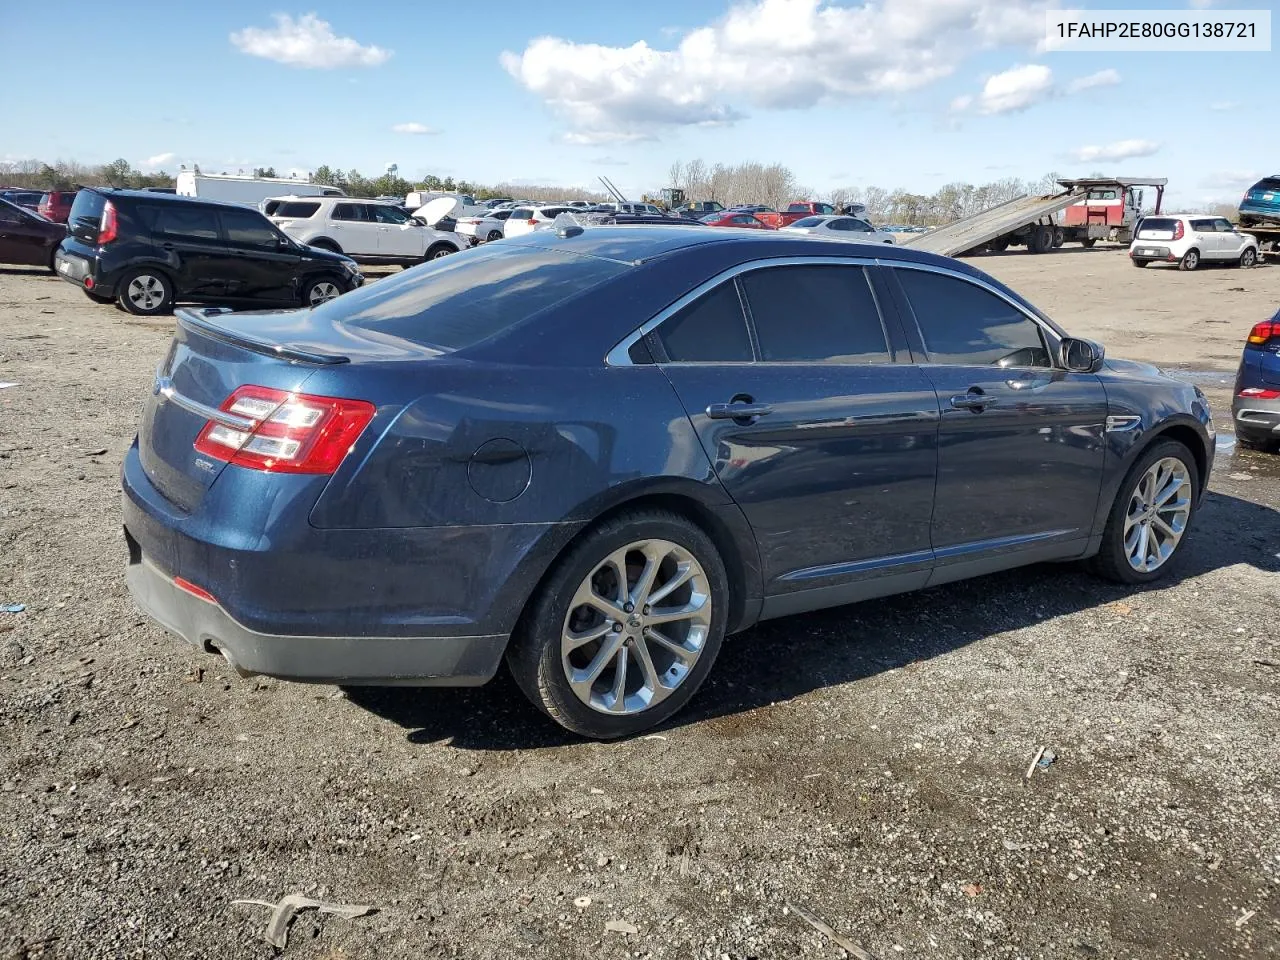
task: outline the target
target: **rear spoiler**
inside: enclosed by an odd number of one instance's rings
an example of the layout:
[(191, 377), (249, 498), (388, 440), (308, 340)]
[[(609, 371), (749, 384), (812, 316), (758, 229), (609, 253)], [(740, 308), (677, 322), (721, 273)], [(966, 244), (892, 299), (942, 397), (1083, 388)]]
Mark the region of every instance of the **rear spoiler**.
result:
[(173, 313), (179, 324), (220, 341), (261, 353), (297, 362), (327, 365), (350, 363), (350, 357), (340, 354), (299, 348), (254, 337), (240, 331), (230, 329), (217, 323), (216, 318), (222, 315), (235, 313), (229, 307), (209, 307), (205, 308), (180, 308)]

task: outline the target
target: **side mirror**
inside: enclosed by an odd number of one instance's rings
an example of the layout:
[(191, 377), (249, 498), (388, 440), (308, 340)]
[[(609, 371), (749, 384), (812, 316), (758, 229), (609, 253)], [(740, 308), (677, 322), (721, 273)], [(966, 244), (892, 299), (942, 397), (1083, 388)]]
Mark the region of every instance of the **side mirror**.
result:
[(1090, 340), (1068, 337), (1061, 341), (1061, 359), (1063, 367), (1072, 372), (1093, 373), (1100, 369), (1105, 358), (1105, 351), (1102, 345)]

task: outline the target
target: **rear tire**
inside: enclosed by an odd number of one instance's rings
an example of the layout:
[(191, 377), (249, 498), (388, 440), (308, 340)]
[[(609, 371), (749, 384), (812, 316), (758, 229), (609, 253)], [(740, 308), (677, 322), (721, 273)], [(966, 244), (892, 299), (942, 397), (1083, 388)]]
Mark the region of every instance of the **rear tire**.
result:
[(501, 231), (495, 230), (491, 230), (488, 234), (486, 239), (488, 242), (492, 242), (496, 240), (502, 239), (503, 235)]
[[(1187, 447), (1177, 441), (1163, 440), (1155, 443), (1136, 460), (1121, 484), (1106, 523), (1099, 552), (1090, 562), (1091, 571), (1107, 579), (1126, 584), (1143, 584), (1159, 579), (1175, 563), (1197, 510), (1200, 479), (1194, 459)], [(1159, 552), (1168, 541), (1158, 525), (1162, 522), (1178, 532), (1170, 551), (1150, 569), (1143, 569), (1130, 559), (1136, 552), (1146, 559), (1148, 542)], [(1159, 479), (1163, 471), (1170, 471), (1170, 480), (1162, 485)], [(1154, 516), (1160, 519), (1144, 523), (1143, 516)], [(1180, 479), (1181, 485), (1170, 488), (1167, 484)], [(1175, 466), (1181, 464), (1181, 478)]]
[(999, 253), (1006, 251), (1009, 246), (1009, 240), (1005, 237), (1000, 237), (989, 242), (988, 246), (992, 252)]
[(1201, 260), (1199, 251), (1195, 248), (1190, 248), (1183, 256), (1178, 264), (1178, 269), (1185, 271), (1195, 271), (1199, 266)]
[(118, 301), (125, 310), (136, 315), (151, 316), (169, 312), (173, 305), (173, 285), (167, 276), (159, 270), (148, 268), (141, 268), (128, 272), (121, 280), (118, 287)]
[(104, 304), (110, 304), (116, 297), (98, 294), (88, 290), (83, 291), (87, 297), (95, 303)]
[(1053, 246), (1053, 228), (1043, 224), (1034, 227), (1027, 242), (1029, 252), (1037, 254), (1048, 252)]
[(1059, 248), (1065, 243), (1065, 232), (1060, 228), (1054, 228), (1053, 233), (1053, 238), (1052, 245), (1054, 249)]
[(1243, 269), (1249, 269), (1256, 265), (1258, 255), (1256, 249), (1252, 247), (1247, 247), (1241, 254), (1238, 262), (1238, 266)]
[(1131, 262), (1135, 268), (1145, 268), (1150, 261), (1133, 258)]
[[(636, 509), (621, 514), (593, 529), (559, 558), (523, 613), (507, 653), (507, 663), (517, 683), (532, 702), (565, 728), (586, 738), (609, 739), (634, 735), (668, 719), (691, 699), (712, 668), (726, 629), (729, 600), (728, 582), (723, 561), (707, 533), (682, 516), (661, 509)], [(653, 616), (665, 618), (649, 623), (651, 595)], [(616, 696), (620, 676), (622, 696)], [(680, 618), (669, 614), (685, 610)]]
[(1085, 249), (1089, 249), (1094, 246), (1096, 242), (1096, 238), (1088, 237), (1081, 240), (1081, 244)]

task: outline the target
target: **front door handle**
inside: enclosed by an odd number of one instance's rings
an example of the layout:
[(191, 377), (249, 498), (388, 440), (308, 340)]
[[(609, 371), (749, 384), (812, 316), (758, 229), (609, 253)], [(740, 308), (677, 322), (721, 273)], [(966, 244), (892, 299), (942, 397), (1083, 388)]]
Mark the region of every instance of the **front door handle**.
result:
[(771, 404), (738, 400), (728, 403), (712, 403), (706, 409), (706, 415), (711, 419), (731, 419), (737, 421), (751, 421), (774, 412)]
[(965, 394), (957, 395), (950, 398), (950, 405), (956, 409), (974, 410), (979, 412), (989, 406), (997, 404), (997, 398), (976, 392), (970, 392)]

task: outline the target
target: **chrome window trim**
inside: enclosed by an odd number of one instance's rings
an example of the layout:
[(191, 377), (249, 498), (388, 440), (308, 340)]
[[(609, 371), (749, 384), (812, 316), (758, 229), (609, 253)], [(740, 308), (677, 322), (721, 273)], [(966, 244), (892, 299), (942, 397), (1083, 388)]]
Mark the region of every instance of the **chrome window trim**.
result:
[[(605, 365), (613, 367), (635, 366), (629, 355), (629, 351), (634, 344), (692, 302), (719, 285), (753, 270), (779, 266), (806, 265), (844, 265), (866, 267), (877, 265), (880, 261), (869, 257), (837, 257), (803, 256), (799, 257), (778, 257), (749, 261), (727, 269), (694, 288), (651, 318), (614, 346), (605, 356)], [(742, 364), (759, 362), (754, 360), (737, 362)], [(702, 363), (719, 363), (719, 361), (705, 361)]]

